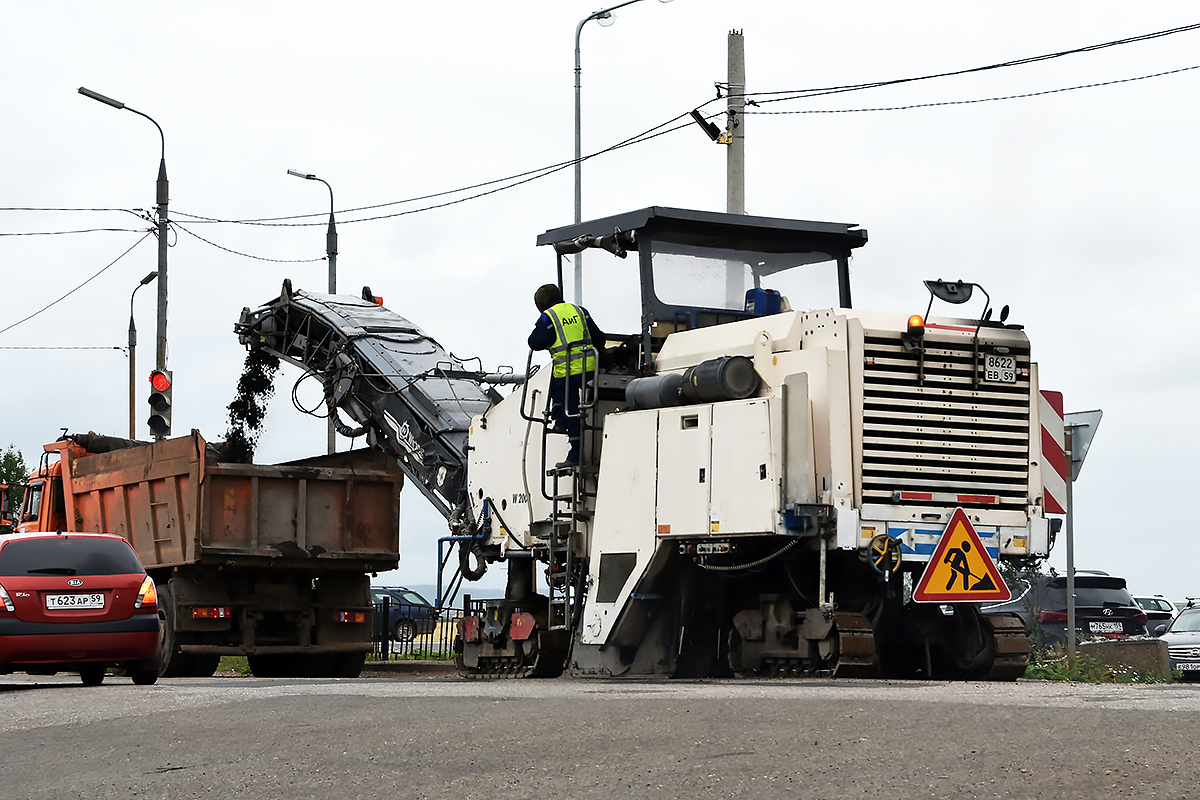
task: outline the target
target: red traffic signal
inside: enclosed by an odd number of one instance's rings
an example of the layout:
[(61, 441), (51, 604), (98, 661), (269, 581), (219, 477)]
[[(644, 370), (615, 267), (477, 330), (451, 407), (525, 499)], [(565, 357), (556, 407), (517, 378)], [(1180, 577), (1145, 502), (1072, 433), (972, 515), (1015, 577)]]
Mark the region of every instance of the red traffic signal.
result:
[(170, 389), (172, 384), (172, 379), (170, 373), (162, 370), (154, 370), (150, 375), (149, 380), (154, 390), (158, 392), (164, 392)]
[(172, 400), (172, 373), (167, 370), (153, 370), (150, 375), (151, 392), (147, 399), (151, 410), (150, 416), (147, 422), (150, 431), (158, 438), (169, 436), (171, 432)]

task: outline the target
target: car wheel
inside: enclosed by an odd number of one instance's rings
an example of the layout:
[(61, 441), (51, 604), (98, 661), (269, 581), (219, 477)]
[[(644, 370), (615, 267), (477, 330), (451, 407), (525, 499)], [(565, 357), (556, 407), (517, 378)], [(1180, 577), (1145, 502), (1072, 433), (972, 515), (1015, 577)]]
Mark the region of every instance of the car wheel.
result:
[(413, 622), (409, 620), (399, 620), (396, 624), (393, 630), (393, 640), (400, 642), (410, 642), (415, 638), (416, 632), (415, 627)]
[(143, 686), (155, 684), (159, 676), (158, 671), (158, 664), (156, 663), (148, 668), (136, 668), (130, 671), (130, 676), (134, 684)]
[(82, 683), (86, 686), (100, 686), (104, 679), (106, 670), (104, 665), (89, 664), (81, 666), (79, 672)]

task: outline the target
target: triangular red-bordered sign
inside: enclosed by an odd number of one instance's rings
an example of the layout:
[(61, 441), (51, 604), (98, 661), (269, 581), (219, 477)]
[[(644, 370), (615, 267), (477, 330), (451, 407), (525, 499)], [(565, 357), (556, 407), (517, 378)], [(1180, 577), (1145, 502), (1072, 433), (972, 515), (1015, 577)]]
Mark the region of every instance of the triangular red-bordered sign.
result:
[(964, 510), (960, 507), (955, 510), (913, 593), (914, 602), (938, 603), (1004, 601), (1011, 599), (1011, 593), (1001, 576), (994, 562), (987, 552)]

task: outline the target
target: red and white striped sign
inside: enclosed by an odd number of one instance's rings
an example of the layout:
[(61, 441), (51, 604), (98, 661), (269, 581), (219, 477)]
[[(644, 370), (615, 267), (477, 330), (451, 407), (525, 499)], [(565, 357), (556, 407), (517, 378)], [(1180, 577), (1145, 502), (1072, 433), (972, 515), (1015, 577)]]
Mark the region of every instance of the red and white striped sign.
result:
[(1039, 404), (1039, 413), (1041, 425), (1042, 475), (1044, 491), (1044, 509), (1045, 513), (1066, 514), (1066, 479), (1069, 466), (1064, 449), (1065, 434), (1064, 427), (1063, 399), (1061, 392), (1040, 391)]

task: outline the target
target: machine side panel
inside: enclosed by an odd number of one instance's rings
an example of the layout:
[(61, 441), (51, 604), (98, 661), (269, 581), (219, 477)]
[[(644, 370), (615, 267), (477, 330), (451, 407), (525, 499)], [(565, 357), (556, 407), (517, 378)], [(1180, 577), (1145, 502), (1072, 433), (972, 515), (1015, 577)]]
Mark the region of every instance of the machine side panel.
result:
[(784, 500), (786, 504), (813, 503), (815, 499), (813, 476), (812, 419), (807, 373), (796, 373), (785, 377), (783, 384), (783, 399), (784, 403), (783, 420), (784, 433), (783, 437), (784, 449), (783, 463), (784, 477)]
[[(551, 503), (543, 494), (543, 482), (547, 493), (551, 491), (550, 480), (544, 476), (541, 446), (543, 426), (523, 419), (520, 413), (522, 392), (518, 389), (491, 408), (483, 418), (477, 417), (471, 426), (467, 486), (473, 519), (482, 514), (484, 498), (489, 499), (513, 534), (525, 544), (529, 545), (530, 523), (548, 520), (551, 512)], [(531, 377), (526, 397), (526, 414), (541, 418), (551, 370), (543, 369)], [(546, 439), (546, 463), (552, 465), (565, 457), (568, 445), (567, 436), (551, 435)], [(499, 524), (493, 527), (491, 543), (506, 549), (515, 544), (503, 532)]]
[(772, 533), (778, 529), (778, 468), (779, 448), (775, 446), (770, 420), (770, 401), (767, 397), (748, 401), (717, 403), (712, 406), (712, 467), (710, 499), (710, 529), (712, 533)]
[[(660, 414), (655, 410), (611, 414), (606, 421), (600, 479), (597, 492), (595, 524), (590, 555), (589, 589), (581, 634), (583, 644), (603, 644), (631, 593), (648, 566), (657, 542), (654, 525), (657, 476), (655, 449)], [(603, 555), (636, 554), (636, 563), (611, 602), (599, 602), (597, 596), (602, 582), (601, 567), (605, 562)]]
[[(656, 524), (659, 535), (701, 535), (710, 533), (711, 439), (711, 405), (659, 409), (658, 444), (658, 487)], [(609, 453), (606, 442), (605, 457)]]
[[(830, 476), (827, 502), (835, 507), (839, 516), (837, 546), (844, 549), (853, 549), (858, 547), (857, 509), (853, 506), (854, 492), (853, 460), (851, 444), (851, 416), (849, 387), (846, 379), (848, 368), (846, 350), (826, 350), (828, 375), (828, 407)], [(846, 521), (852, 516), (853, 522)]]

